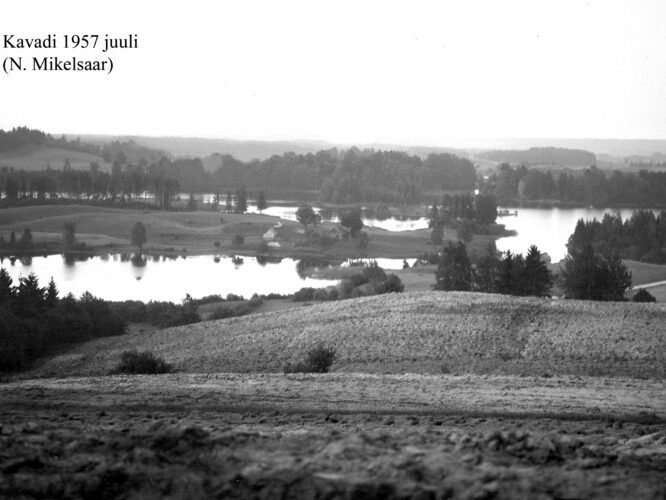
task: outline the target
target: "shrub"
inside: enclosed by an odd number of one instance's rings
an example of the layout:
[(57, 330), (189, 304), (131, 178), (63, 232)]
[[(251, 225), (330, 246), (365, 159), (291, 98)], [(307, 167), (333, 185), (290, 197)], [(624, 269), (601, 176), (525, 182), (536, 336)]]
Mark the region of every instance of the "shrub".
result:
[(258, 307), (263, 304), (263, 299), (258, 295), (255, 293), (250, 299), (248, 303), (250, 307), (254, 308)]
[(137, 352), (136, 350), (130, 350), (122, 352), (120, 362), (112, 372), (112, 374), (159, 374), (172, 372), (173, 368), (161, 358), (156, 356), (148, 351)]
[(404, 285), (398, 276), (394, 274), (390, 274), (387, 279), (380, 283), (376, 289), (376, 293), (380, 294), (391, 293), (399, 293), (404, 291)]
[(640, 288), (637, 292), (632, 298), (633, 303), (634, 302), (643, 302), (647, 303), (652, 302), (656, 302), (656, 298), (645, 289), (644, 288)]
[(248, 302), (242, 301), (244, 302), (227, 303), (217, 306), (211, 313), (208, 319), (211, 320), (216, 320), (245, 315), (251, 312), (252, 308)]
[(321, 289), (316, 289), (313, 295), (313, 300), (321, 301), (325, 301), (336, 300), (338, 297), (338, 293), (336, 288), (326, 289), (328, 288), (319, 288)]
[(296, 302), (301, 302), (306, 301), (313, 300), (315, 289), (311, 287), (304, 287), (294, 293), (292, 300)]
[(367, 279), (367, 281), (376, 282), (386, 280), (387, 276), (384, 270), (379, 266), (377, 262), (373, 260), (366, 265), (363, 269), (363, 274)]
[(331, 347), (327, 347), (320, 343), (307, 351), (304, 360), (294, 363), (287, 363), (284, 368), (284, 373), (327, 373), (330, 367), (334, 361), (336, 356), (336, 350)]
[(150, 301), (146, 307), (146, 321), (156, 326), (163, 328), (183, 325), (200, 322), (201, 320), (193, 304), (176, 305), (170, 302), (156, 302)]
[(354, 289), (354, 285), (352, 281), (347, 279), (341, 281), (339, 289), (339, 295), (338, 293), (340, 299), (346, 299), (351, 297)]
[(219, 248), (221, 245), (220, 241), (215, 241), (214, 243), (214, 247), (217, 248)]
[(245, 298), (241, 295), (234, 294), (232, 293), (228, 293), (226, 297), (226, 300), (229, 301), (243, 301), (244, 299)]

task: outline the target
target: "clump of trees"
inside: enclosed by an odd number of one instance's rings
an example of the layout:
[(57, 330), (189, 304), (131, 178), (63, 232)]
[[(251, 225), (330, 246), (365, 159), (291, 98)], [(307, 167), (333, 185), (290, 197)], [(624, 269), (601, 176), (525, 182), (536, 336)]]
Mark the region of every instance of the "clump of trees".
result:
[(353, 209), (345, 211), (341, 214), (340, 219), (340, 225), (345, 228), (349, 231), (349, 235), (353, 238), (357, 238), (364, 226), (361, 215), (360, 209)]
[[(229, 155), (215, 155), (204, 160), (197, 158), (168, 158), (162, 152), (142, 147), (130, 141), (126, 143), (115, 142), (102, 147), (77, 140), (54, 139), (40, 131), (25, 129), (16, 129), (10, 132), (0, 131), (0, 151), (10, 150), (29, 145), (50, 145), (99, 155), (112, 168), (106, 172), (98, 162), (91, 162), (89, 170), (76, 170), (67, 161), (60, 169), (50, 168), (34, 172), (16, 172), (8, 168), (0, 173), (0, 186), (7, 194), (6, 203), (12, 204), (21, 199), (45, 200), (65, 196), (78, 200), (139, 201), (147, 191), (151, 193), (158, 207), (168, 209), (177, 193), (226, 192), (232, 186), (242, 186), (253, 191), (261, 191), (269, 188), (275, 192), (298, 197), (304, 195), (333, 203), (419, 203), (426, 196), (438, 191), (471, 191), (476, 184), (476, 171), (470, 160), (449, 154), (431, 154), (426, 159), (403, 152), (352, 148), (345, 150), (332, 149), (301, 155), (289, 152), (263, 160), (240, 161)], [(243, 204), (229, 200), (228, 210), (245, 211)]]
[(37, 278), (34, 274), (22, 277), (16, 285), (3, 267), (0, 271), (0, 372), (21, 369), (38, 357), (61, 345), (106, 336), (124, 334), (126, 327), (126, 320), (110, 308), (108, 303), (87, 293), (83, 294), (78, 300), (70, 294), (61, 299), (56, 285), (52, 279), (47, 287), (41, 287)]
[(459, 241), (455, 243), (451, 242), (444, 248), (438, 264), (434, 289), (438, 290), (477, 291), (487, 293), (497, 293), (521, 296), (549, 296), (553, 285), (553, 276), (547, 266), (546, 259), (536, 246), (531, 246), (525, 258), (522, 254), (513, 254), (509, 251), (501, 255), (492, 245), (488, 250), (487, 254), (475, 265), (470, 260), (466, 246), (463, 242)]
[(347, 278), (343, 279), (338, 287), (330, 287), (321, 289), (317, 289), (310, 287), (305, 287), (294, 293), (292, 300), (297, 302), (315, 300), (328, 301), (382, 294), (389, 293), (400, 293), (404, 291), (404, 285), (398, 276), (392, 273), (388, 274), (380, 267), (376, 261), (371, 261), (361, 264), (359, 272)]
[(618, 253), (612, 250), (605, 253), (595, 252), (591, 245), (585, 245), (581, 251), (574, 250), (569, 252), (564, 261), (564, 268), (562, 274), (562, 280), (567, 298), (587, 300), (612, 301), (620, 301), (625, 300), (625, 294), (631, 286), (631, 273), (623, 263)]
[(138, 323), (148, 323), (158, 327), (163, 328), (178, 326), (200, 322), (201, 318), (197, 310), (196, 303), (187, 297), (181, 304), (176, 304), (172, 302), (162, 301), (151, 301), (147, 303), (139, 301), (133, 301), (109, 302), (109, 305), (114, 312), (128, 321)]
[(566, 170), (556, 173), (539, 169), (532, 169), (525, 166), (513, 167), (506, 163), (499, 165), (494, 173), (481, 183), (481, 192), (493, 195), (503, 203), (537, 200), (552, 200), (564, 203), (599, 206), (641, 206), (646, 207), (663, 206), (666, 199), (666, 172), (642, 170), (636, 173), (627, 173), (620, 171), (603, 171), (594, 166), (580, 171)]
[(310, 205), (301, 205), (296, 212), (296, 218), (299, 223), (303, 224), (305, 231), (309, 223), (315, 226), (321, 222), (321, 216), (317, 213), (314, 210)]
[(591, 245), (596, 252), (607, 253), (612, 250), (616, 250), (622, 258), (647, 262), (662, 264), (666, 263), (666, 209), (657, 214), (648, 210), (636, 210), (629, 219), (623, 220), (621, 216), (608, 213), (600, 220), (595, 219), (586, 221), (581, 218), (577, 223), (574, 232), (569, 238), (567, 247), (570, 252), (579, 252), (587, 245)]

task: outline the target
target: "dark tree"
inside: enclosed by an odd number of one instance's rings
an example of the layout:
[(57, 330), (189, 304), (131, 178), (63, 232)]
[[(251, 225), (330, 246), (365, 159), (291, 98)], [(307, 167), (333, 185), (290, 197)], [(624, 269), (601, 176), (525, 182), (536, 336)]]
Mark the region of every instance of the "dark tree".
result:
[(0, 268), (0, 306), (7, 304), (11, 301), (14, 295), (13, 281), (10, 275), (4, 268)]
[(656, 298), (645, 289), (641, 287), (637, 292), (632, 298), (632, 302), (642, 302), (647, 303), (656, 302)]
[(187, 206), (189, 211), (195, 211), (198, 209), (198, 205), (193, 193), (190, 193)]
[(226, 197), (225, 209), (228, 213), (232, 212), (233, 208), (233, 200), (231, 192), (227, 192)]
[(18, 316), (23, 317), (35, 316), (41, 314), (45, 307), (45, 299), (46, 289), (39, 286), (38, 278), (33, 272), (26, 277), (21, 278), (16, 293), (16, 301), (15, 311)]
[(488, 293), (498, 293), (500, 290), (500, 263), (499, 254), (494, 243), (492, 241), (488, 246), (486, 254), (479, 261), (476, 268), (476, 289), (481, 292)]
[(355, 210), (350, 210), (343, 214), (342, 215), (340, 221), (341, 226), (349, 230), (349, 232), (352, 238), (356, 238), (359, 234), (364, 225), (361, 216), (360, 210), (354, 209)]
[(497, 203), (495, 197), (491, 195), (478, 195), (475, 199), (475, 203), (474, 218), (477, 222), (487, 224), (492, 224), (495, 222), (497, 215)]
[(435, 223), (434, 227), (432, 229), (430, 239), (432, 244), (438, 246), (442, 244), (443, 240), (443, 229), (441, 224), (439, 223)]
[(584, 246), (582, 250), (571, 252), (566, 256), (562, 275), (565, 292), (568, 298), (587, 300), (618, 301), (624, 300), (625, 293), (631, 285), (631, 274), (616, 252), (611, 252), (604, 256), (595, 252), (590, 244)]
[(236, 213), (245, 213), (247, 210), (247, 193), (244, 185), (237, 189), (234, 200), (234, 209)]
[(63, 230), (63, 251), (66, 252), (76, 249), (77, 244), (76, 239), (76, 225), (74, 221), (69, 221), (64, 223)]
[(466, 243), (470, 243), (473, 238), (473, 228), (474, 224), (470, 219), (465, 218), (458, 224), (457, 231), (457, 238), (462, 241)]
[(55, 282), (52, 276), (47, 287), (45, 295), (45, 301), (47, 308), (52, 308), (57, 305), (59, 292), (55, 283)]
[(540, 296), (549, 296), (552, 288), (553, 280), (552, 275), (546, 264), (543, 256), (535, 245), (531, 245), (524, 261), (524, 277), (522, 280), (523, 295)]
[(25, 228), (23, 232), (19, 241), (19, 247), (23, 250), (29, 249), (33, 247), (33, 237), (30, 228)]
[(457, 243), (450, 243), (445, 247), (437, 268), (435, 290), (448, 290), (471, 291), (473, 282), (473, 272), (471, 263), (467, 254), (466, 245), (462, 242), (458, 241)]
[(11, 247), (15, 247), (17, 244), (16, 235), (15, 231), (12, 230), (10, 234), (9, 242), (9, 246)]
[(144, 225), (140, 222), (136, 222), (132, 229), (131, 236), (131, 244), (139, 248), (139, 251), (142, 252), (142, 246), (146, 243), (147, 239), (146, 232)]
[(312, 224), (316, 226), (321, 220), (321, 216), (315, 212), (311, 206), (307, 205), (301, 205), (298, 209), (296, 213), (296, 218), (299, 223), (303, 224), (306, 230), (308, 224)]
[(257, 209), (260, 213), (261, 212), (268, 207), (266, 198), (263, 190), (260, 190), (257, 199)]

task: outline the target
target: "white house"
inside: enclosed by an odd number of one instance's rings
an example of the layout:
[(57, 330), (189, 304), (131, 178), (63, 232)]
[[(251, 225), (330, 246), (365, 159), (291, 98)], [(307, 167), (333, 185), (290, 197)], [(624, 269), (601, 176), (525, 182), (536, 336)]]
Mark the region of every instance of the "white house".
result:
[(273, 240), (277, 238), (277, 232), (275, 228), (270, 228), (265, 234), (264, 232), (263, 238), (264, 240), (269, 241)]

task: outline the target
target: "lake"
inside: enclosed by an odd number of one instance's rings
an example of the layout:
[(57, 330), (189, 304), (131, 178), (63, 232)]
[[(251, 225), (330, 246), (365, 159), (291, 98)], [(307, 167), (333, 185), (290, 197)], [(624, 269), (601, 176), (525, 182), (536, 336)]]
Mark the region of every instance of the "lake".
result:
[(284, 258), (279, 262), (258, 263), (256, 257), (243, 257), (243, 264), (235, 265), (230, 257), (219, 257), (217, 263), (214, 256), (193, 256), (185, 258), (147, 258), (142, 265), (137, 265), (129, 259), (118, 254), (107, 256), (98, 256), (68, 264), (61, 255), (34, 257), (29, 261), (15, 260), (13, 265), (6, 257), (1, 264), (9, 273), (17, 285), (19, 277), (34, 273), (39, 277), (41, 286), (46, 286), (52, 276), (62, 296), (70, 292), (77, 296), (88, 290), (94, 295), (109, 300), (159, 300), (180, 302), (188, 292), (194, 299), (213, 294), (225, 296), (230, 293), (250, 298), (253, 293), (264, 294), (273, 293), (290, 294), (304, 287), (318, 288), (335, 285), (338, 281), (302, 278), (297, 271), (298, 260)]
[(517, 231), (517, 235), (498, 239), (496, 243), (498, 250), (525, 254), (530, 245), (535, 244), (541, 252), (545, 252), (549, 254), (553, 262), (558, 262), (567, 255), (566, 245), (569, 237), (574, 232), (577, 221), (581, 218), (590, 220), (594, 218), (599, 220), (607, 213), (619, 214), (624, 219), (631, 217), (635, 209), (559, 208), (535, 208), (501, 207), (512, 212), (517, 211), (518, 215), (498, 217), (497, 222), (504, 225), (508, 229)]

